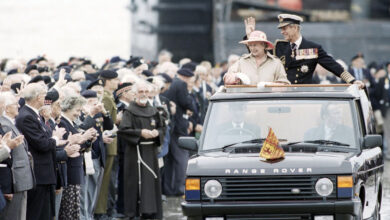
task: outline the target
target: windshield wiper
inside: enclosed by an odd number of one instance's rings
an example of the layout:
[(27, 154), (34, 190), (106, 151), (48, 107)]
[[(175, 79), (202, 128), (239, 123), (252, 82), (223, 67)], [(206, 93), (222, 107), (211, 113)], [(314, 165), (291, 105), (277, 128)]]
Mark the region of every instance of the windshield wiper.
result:
[[(221, 148), (223, 152), (224, 151), (228, 148), (233, 147), (235, 147), (237, 145), (248, 143), (261, 143), (265, 141), (267, 139), (265, 138), (255, 138), (257, 139), (253, 139), (245, 141), (240, 142), (227, 145)], [(277, 139), (280, 141), (288, 141), (285, 139)], [(247, 145), (246, 147), (248, 147)]]
[(266, 138), (255, 138), (257, 139), (253, 139), (245, 141), (234, 143), (226, 145), (221, 148), (219, 148), (223, 151), (224, 151), (228, 148), (233, 147), (233, 146), (247, 143), (261, 143), (266, 140), (264, 139)]
[(317, 139), (319, 140), (309, 140), (298, 142), (292, 142), (285, 145), (288, 146), (304, 143), (307, 143), (323, 145), (331, 145), (346, 146), (350, 146), (350, 145), (345, 143), (329, 140)]
[(352, 149), (348, 147), (342, 147), (345, 146), (349, 146), (351, 145), (335, 141), (328, 140), (324, 140), (318, 139), (320, 140), (311, 140), (296, 142), (287, 143), (287, 144), (282, 146), (284, 149), (291, 152), (296, 146), (296, 148), (303, 147), (302, 151), (306, 151), (310, 149), (314, 150), (315, 147), (315, 152), (320, 151), (341, 152), (350, 152)]

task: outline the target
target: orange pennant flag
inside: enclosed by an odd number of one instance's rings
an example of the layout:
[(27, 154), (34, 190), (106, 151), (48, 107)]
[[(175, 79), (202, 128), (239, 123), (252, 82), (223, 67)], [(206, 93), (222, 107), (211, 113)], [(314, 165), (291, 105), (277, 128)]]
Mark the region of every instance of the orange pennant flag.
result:
[(270, 128), (266, 139), (264, 142), (261, 150), (259, 156), (268, 160), (273, 160), (281, 158), (284, 158), (285, 153), (284, 151), (279, 145), (278, 139), (272, 129), (273, 128)]

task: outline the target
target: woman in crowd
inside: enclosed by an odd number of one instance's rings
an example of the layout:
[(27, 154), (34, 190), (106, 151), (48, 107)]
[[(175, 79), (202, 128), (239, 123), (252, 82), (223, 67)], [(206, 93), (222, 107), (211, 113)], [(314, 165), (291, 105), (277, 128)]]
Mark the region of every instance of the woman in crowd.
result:
[(78, 144), (81, 146), (80, 151), (68, 158), (67, 163), (67, 170), (68, 184), (64, 189), (60, 207), (59, 219), (69, 219), (71, 220), (80, 218), (80, 185), (84, 183), (83, 156), (83, 152), (90, 149), (91, 144), (96, 138), (96, 130), (92, 128), (83, 133), (79, 133), (78, 126), (74, 123), (79, 116), (81, 112), (82, 107), (86, 102), (84, 98), (75, 94), (71, 94), (64, 98), (61, 104), (62, 115), (61, 120), (58, 126), (65, 128), (66, 132), (64, 136), (71, 144)]

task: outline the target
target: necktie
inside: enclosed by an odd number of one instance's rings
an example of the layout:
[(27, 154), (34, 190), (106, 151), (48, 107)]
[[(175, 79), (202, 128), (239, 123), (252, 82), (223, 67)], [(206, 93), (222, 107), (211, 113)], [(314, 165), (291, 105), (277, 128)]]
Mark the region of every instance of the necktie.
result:
[(294, 58), (296, 54), (297, 45), (294, 43), (292, 43), (291, 46), (292, 53), (291, 57)]

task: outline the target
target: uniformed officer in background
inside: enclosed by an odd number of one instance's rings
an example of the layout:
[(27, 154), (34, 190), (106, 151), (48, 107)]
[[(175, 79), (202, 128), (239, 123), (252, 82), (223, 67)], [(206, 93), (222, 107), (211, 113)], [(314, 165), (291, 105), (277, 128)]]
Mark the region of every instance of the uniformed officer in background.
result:
[[(341, 65), (337, 63), (334, 59), (323, 50), (322, 46), (306, 39), (301, 36), (301, 27), (300, 25), (303, 20), (302, 18), (296, 15), (288, 14), (278, 14), (279, 23), (278, 27), (281, 31), (281, 33), (284, 37), (284, 40), (276, 40), (274, 49), (273, 50), (273, 54), (278, 57), (284, 65), (287, 75), (288, 80), (293, 84), (312, 84), (313, 73), (318, 63), (326, 69), (342, 79), (347, 83), (351, 83), (358, 84), (360, 88), (364, 88), (364, 84), (361, 80), (356, 80), (349, 72), (344, 70)], [(249, 36), (249, 32), (254, 30), (255, 22), (253, 18), (251, 18), (250, 22), (245, 21), (247, 36)]]

